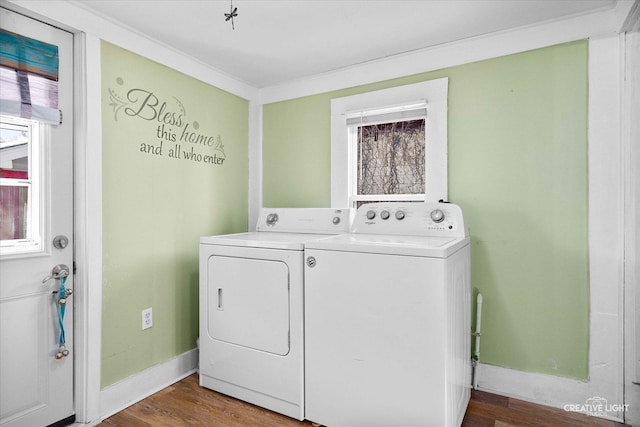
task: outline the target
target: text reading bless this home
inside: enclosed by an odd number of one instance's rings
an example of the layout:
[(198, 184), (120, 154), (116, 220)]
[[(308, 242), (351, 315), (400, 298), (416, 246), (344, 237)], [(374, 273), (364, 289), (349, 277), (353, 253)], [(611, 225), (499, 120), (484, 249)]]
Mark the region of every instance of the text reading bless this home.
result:
[[(149, 129), (149, 140), (139, 143), (139, 152), (155, 156), (167, 156), (168, 158), (213, 165), (223, 165), (226, 158), (222, 138), (219, 134), (215, 136), (203, 133), (199, 131), (200, 126), (198, 122), (186, 123), (186, 111), (182, 102), (177, 97), (172, 97), (172, 102), (162, 101), (151, 91), (138, 88), (128, 90), (124, 97), (120, 95), (113, 89), (109, 89), (109, 106), (113, 108), (115, 121), (118, 121), (118, 115), (122, 112), (125, 116), (140, 119), (152, 125)], [(116, 81), (119, 85), (123, 85), (123, 80), (119, 77)]]

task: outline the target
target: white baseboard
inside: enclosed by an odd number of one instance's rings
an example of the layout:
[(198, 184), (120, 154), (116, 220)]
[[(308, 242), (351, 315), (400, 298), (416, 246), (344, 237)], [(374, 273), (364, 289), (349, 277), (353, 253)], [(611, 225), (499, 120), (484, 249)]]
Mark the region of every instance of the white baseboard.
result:
[(196, 371), (198, 366), (198, 349), (193, 349), (175, 357), (122, 380), (101, 390), (100, 395), (100, 420), (103, 420), (178, 381), (190, 375)]
[[(514, 398), (534, 403), (582, 413), (588, 413), (588, 399), (605, 399), (610, 406), (618, 406), (624, 402), (614, 402), (605, 390), (594, 390), (593, 384), (588, 381), (584, 381), (544, 374), (520, 371), (502, 367), (484, 364), (480, 364), (477, 371), (478, 379), (478, 389), (483, 391)], [(622, 411), (610, 411), (605, 414), (598, 412), (597, 417), (623, 422)], [(565, 405), (574, 405), (569, 407)]]
[[(601, 393), (594, 390), (590, 382), (537, 373), (520, 371), (481, 363), (478, 367), (478, 388), (481, 390), (530, 402), (564, 409), (566, 405), (585, 405), (588, 399), (596, 397), (607, 399), (607, 393)], [(198, 363), (198, 349), (193, 349), (178, 356), (127, 378), (102, 390), (100, 394), (100, 421), (128, 407), (197, 371)], [(606, 415), (598, 414), (599, 417), (622, 422), (622, 412), (610, 412)], [(623, 402), (607, 401), (613, 406)]]

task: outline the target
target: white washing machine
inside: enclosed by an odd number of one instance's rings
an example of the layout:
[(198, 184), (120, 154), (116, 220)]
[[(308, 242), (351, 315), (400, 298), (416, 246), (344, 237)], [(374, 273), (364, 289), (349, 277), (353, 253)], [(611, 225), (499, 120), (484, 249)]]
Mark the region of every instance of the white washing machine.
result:
[(307, 419), (330, 427), (387, 426), (460, 426), (470, 397), (471, 374), (470, 349), (470, 240), (466, 236), (462, 212), (457, 205), (440, 203), (377, 203), (363, 205), (357, 211), (351, 233), (308, 243), (305, 249), (305, 403)]
[(330, 209), (262, 209), (255, 232), (205, 237), (200, 238), (200, 306), (199, 367), (200, 385), (300, 420), (304, 419), (303, 288), (303, 251), (305, 242), (348, 231), (351, 211)]

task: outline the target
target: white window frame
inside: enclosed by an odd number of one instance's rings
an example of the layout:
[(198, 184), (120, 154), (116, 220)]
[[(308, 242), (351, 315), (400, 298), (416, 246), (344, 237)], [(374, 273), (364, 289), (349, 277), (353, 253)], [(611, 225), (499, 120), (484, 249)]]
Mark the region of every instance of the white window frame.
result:
[(0, 240), (0, 258), (4, 258), (28, 255), (38, 255), (44, 252), (43, 244), (46, 227), (46, 217), (44, 213), (45, 202), (44, 197), (46, 193), (43, 188), (44, 161), (45, 156), (43, 139), (47, 137), (46, 126), (37, 121), (2, 115), (1, 121), (14, 126), (29, 127), (28, 170), (29, 175), (27, 180), (7, 178), (0, 178), (0, 184), (29, 187), (28, 202), (28, 209), (27, 234), (26, 239)]
[[(348, 135), (347, 116), (354, 111), (364, 111), (414, 103), (418, 100), (424, 100), (427, 104), (425, 155), (425, 196), (419, 196), (417, 200), (435, 201), (448, 199), (447, 166), (447, 107), (448, 77), (424, 82), (385, 89), (331, 100), (331, 207), (336, 208), (351, 207), (352, 194), (355, 188), (353, 168), (357, 168), (355, 152), (349, 144)], [(415, 196), (399, 195), (398, 200), (416, 200)]]

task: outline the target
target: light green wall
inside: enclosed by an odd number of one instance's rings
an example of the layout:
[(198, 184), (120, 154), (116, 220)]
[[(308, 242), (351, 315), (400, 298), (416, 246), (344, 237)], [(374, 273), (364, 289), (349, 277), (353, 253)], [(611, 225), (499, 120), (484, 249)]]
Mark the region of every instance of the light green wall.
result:
[(330, 205), (330, 99), (373, 90), (443, 77), (449, 77), (448, 144), (449, 199), (462, 207), (472, 240), (472, 286), (484, 296), (481, 362), (527, 371), (584, 379), (588, 373), (589, 294), (587, 220), (588, 211), (587, 130), (587, 41), (579, 41), (384, 82), (265, 105), (263, 113), (264, 206), (323, 207)]
[[(102, 43), (103, 172), (103, 303), (102, 326), (102, 387), (106, 386), (195, 347), (198, 334), (198, 244), (200, 236), (245, 231), (247, 222), (248, 154), (248, 101), (108, 43)], [(184, 128), (207, 137), (213, 137), (213, 146), (180, 140)], [(153, 307), (153, 328), (141, 331), (141, 310)], [(203, 155), (199, 161), (170, 157), (177, 144), (184, 151)], [(143, 104), (146, 94), (131, 89), (142, 89), (153, 94), (158, 101), (153, 109), (148, 102), (138, 115), (134, 114)], [(204, 155), (226, 158), (218, 165), (205, 163)], [(158, 154), (141, 152), (141, 144), (150, 144)], [(216, 142), (221, 142), (224, 148), (216, 150)], [(167, 123), (162, 134), (162, 119)]]

